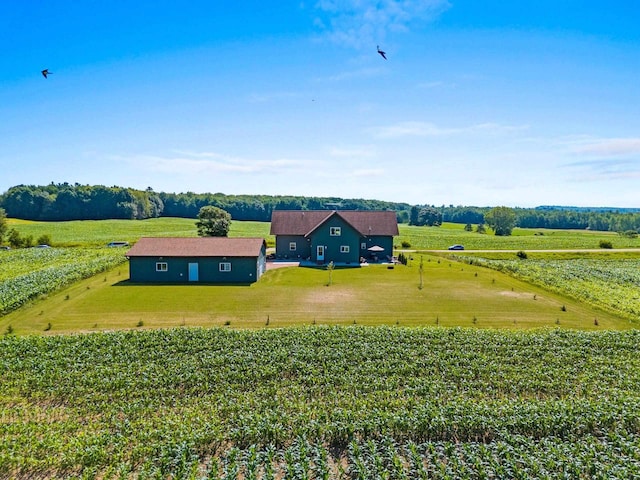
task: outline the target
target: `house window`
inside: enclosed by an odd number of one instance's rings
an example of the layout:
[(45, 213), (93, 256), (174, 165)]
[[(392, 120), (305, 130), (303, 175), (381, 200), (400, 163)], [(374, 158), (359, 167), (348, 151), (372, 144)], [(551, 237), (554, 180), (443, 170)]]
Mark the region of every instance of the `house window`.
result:
[(367, 249), (367, 245), (366, 242), (362, 242), (360, 248), (361, 250), (365, 250)]
[(341, 236), (341, 227), (330, 227), (330, 235), (333, 236)]
[(159, 272), (167, 272), (168, 270), (168, 263), (164, 262), (157, 262), (156, 265), (156, 271)]
[(221, 262), (219, 265), (219, 271), (222, 272), (230, 272), (231, 270), (231, 263), (227, 262)]
[(340, 248), (340, 253), (349, 253), (350, 249), (351, 248), (347, 245), (341, 245)]
[(289, 246), (289, 250), (292, 251), (296, 251), (297, 247), (297, 244), (294, 242), (290, 242)]

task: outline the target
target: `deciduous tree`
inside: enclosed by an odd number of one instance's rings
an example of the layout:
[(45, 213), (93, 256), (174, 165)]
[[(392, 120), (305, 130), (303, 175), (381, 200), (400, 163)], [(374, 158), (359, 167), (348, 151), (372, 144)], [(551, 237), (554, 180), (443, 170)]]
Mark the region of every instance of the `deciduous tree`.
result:
[(196, 224), (199, 236), (204, 236), (226, 237), (229, 231), (231, 222), (231, 215), (226, 211), (214, 206), (203, 206), (198, 213), (198, 220)]
[(4, 237), (7, 231), (8, 227), (6, 216), (6, 213), (4, 209), (0, 208), (0, 244), (4, 243), (3, 242)]
[(511, 235), (512, 231), (516, 224), (516, 217), (515, 212), (511, 208), (504, 206), (500, 206), (492, 209), (485, 216), (485, 221), (494, 231), (497, 236), (507, 236)]

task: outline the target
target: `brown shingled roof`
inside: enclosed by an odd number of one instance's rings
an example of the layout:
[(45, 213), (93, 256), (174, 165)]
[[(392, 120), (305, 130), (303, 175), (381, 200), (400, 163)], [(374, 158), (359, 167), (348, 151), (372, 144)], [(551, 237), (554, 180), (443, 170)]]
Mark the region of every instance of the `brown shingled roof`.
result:
[(272, 214), (270, 234), (275, 235), (308, 235), (333, 215), (340, 216), (363, 236), (375, 235), (392, 236), (399, 235), (395, 211), (340, 211), (314, 210), (310, 211), (298, 210), (275, 210)]
[(175, 257), (256, 257), (260, 255), (261, 249), (265, 242), (263, 238), (238, 238), (216, 237), (142, 237), (127, 253), (127, 257), (154, 257), (158, 256)]

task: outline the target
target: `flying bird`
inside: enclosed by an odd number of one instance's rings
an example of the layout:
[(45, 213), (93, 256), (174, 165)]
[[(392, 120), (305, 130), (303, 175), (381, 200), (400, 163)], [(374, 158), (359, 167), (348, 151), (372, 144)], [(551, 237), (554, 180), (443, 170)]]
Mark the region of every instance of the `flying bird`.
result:
[(386, 52), (385, 52), (381, 50), (380, 49), (378, 45), (377, 47), (377, 51), (386, 61), (387, 57), (386, 56)]
[(41, 72), (45, 79), (48, 75), (53, 73), (54, 72), (49, 72), (48, 68), (41, 71)]

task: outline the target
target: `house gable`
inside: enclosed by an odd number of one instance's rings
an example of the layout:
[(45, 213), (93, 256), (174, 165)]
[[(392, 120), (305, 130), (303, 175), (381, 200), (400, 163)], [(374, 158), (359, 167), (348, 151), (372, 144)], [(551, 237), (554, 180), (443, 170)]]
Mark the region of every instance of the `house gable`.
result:
[[(360, 233), (340, 215), (333, 214), (307, 234), (305, 238), (309, 239), (311, 254), (311, 258), (315, 261), (327, 262), (332, 261), (340, 263), (358, 263), (360, 258), (359, 251)], [(318, 248), (321, 247), (320, 254)]]
[[(382, 247), (382, 251), (378, 252), (378, 256), (383, 259), (393, 254), (393, 236), (399, 235), (395, 211), (293, 211), (277, 210), (272, 213), (271, 234), (276, 236), (276, 255), (280, 258), (301, 258), (325, 263), (331, 261), (350, 263), (358, 262), (361, 258), (370, 259), (368, 248), (373, 246)], [(331, 228), (340, 228), (340, 236), (334, 231), (332, 236)], [(318, 247), (323, 247), (319, 255)]]

